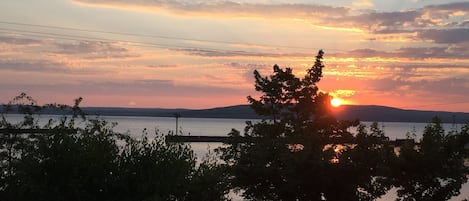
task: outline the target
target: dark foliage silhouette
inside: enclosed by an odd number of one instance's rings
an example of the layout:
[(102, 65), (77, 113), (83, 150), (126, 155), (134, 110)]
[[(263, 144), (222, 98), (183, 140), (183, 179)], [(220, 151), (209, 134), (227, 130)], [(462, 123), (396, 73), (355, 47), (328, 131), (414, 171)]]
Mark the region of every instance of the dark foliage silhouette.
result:
[[(422, 200), (422, 192), (432, 192), (428, 200), (446, 200), (452, 195), (458, 194), (461, 184), (466, 181), (467, 168), (463, 164), (464, 155), (461, 151), (464, 144), (462, 134), (445, 139), (441, 137), (430, 137), (434, 131), (427, 130), (422, 141), (422, 148), (413, 152), (405, 147), (400, 155), (396, 155), (388, 139), (376, 123), (367, 128), (356, 121), (339, 121), (332, 115), (329, 95), (319, 91), (317, 84), (321, 79), (324, 66), (322, 62), (324, 52), (319, 50), (314, 64), (303, 78), (296, 77), (290, 68), (282, 69), (274, 64), (272, 76), (263, 77), (258, 71), (254, 71), (255, 89), (262, 93), (258, 99), (249, 96), (248, 99), (256, 113), (265, 117), (260, 123), (247, 122), (243, 135), (234, 129), (229, 135), (227, 146), (218, 150), (229, 167), (233, 176), (231, 180), (233, 186), (242, 191), (246, 198), (252, 200), (326, 200), (331, 201), (374, 200), (385, 194), (392, 187), (398, 187), (400, 199), (407, 200)], [(434, 176), (442, 175), (434, 179), (429, 179), (416, 169), (405, 169), (431, 157), (440, 157), (435, 161), (429, 160), (427, 165), (435, 165)], [(437, 181), (449, 184), (441, 190), (437, 189)], [(449, 192), (440, 197), (437, 193), (442, 190)], [(434, 151), (435, 142), (439, 147), (440, 152)], [(416, 174), (414, 178), (401, 174)], [(352, 134), (351, 129), (355, 127), (357, 131)], [(444, 166), (443, 170), (438, 170), (437, 166)]]
[(435, 117), (432, 122), (425, 128), (423, 136), (420, 142), (420, 146), (415, 145), (412, 140), (405, 144), (401, 149), (400, 154), (394, 166), (394, 173), (391, 178), (393, 178), (395, 185), (398, 189), (399, 200), (406, 201), (410, 201), (417, 200), (421, 201), (440, 200), (448, 200), (453, 196), (459, 195), (462, 184), (466, 183), (469, 172), (468, 167), (464, 166), (464, 159), (468, 157), (468, 150), (464, 149), (465, 144), (469, 142), (469, 124), (465, 124), (460, 131), (452, 130), (446, 133), (439, 118)]
[(392, 150), (385, 146), (389, 140), (374, 126), (370, 133), (361, 125), (357, 136), (348, 131), (351, 126), (358, 126), (359, 121), (339, 121), (334, 118), (330, 110), (330, 95), (318, 91), (317, 83), (321, 80), (323, 66), (323, 51), (319, 51), (314, 64), (306, 73), (305, 77), (301, 79), (296, 77), (290, 68), (282, 69), (275, 65), (273, 69), (273, 75), (264, 78), (255, 70), (256, 90), (263, 93), (257, 100), (249, 95), (248, 99), (257, 113), (266, 117), (263, 121), (255, 124), (248, 122), (243, 137), (256, 139), (247, 143), (243, 143), (236, 139), (242, 136), (239, 132), (234, 131), (230, 134), (231, 140), (228, 147), (220, 150), (223, 154), (223, 158), (231, 168), (234, 186), (244, 190), (245, 197), (255, 200), (347, 200), (371, 200), (384, 194), (391, 185), (381, 181), (380, 176), (384, 175), (387, 170), (387, 161), (393, 157)]
[[(79, 106), (81, 98), (76, 100), (74, 106), (51, 104), (39, 107), (33, 99), (25, 94), (21, 94), (8, 104), (3, 106), (0, 127), (4, 132), (0, 133), (0, 197), (2, 201), (40, 200), (49, 201), (58, 200), (79, 201), (86, 200), (90, 201), (121, 200), (125, 201), (148, 200), (228, 200), (227, 195), (230, 186), (225, 184), (225, 174), (221, 171), (223, 167), (212, 160), (205, 160), (200, 165), (196, 165), (196, 160), (192, 151), (189, 146), (181, 144), (166, 144), (162, 136), (152, 139), (148, 139), (145, 134), (141, 139), (134, 139), (125, 134), (117, 133), (113, 131), (114, 124), (98, 118), (91, 119), (82, 113)], [(39, 122), (40, 117), (39, 113), (43, 109), (58, 109), (65, 115), (57, 119), (50, 119), (45, 125)], [(24, 119), (18, 122), (9, 123), (7, 114), (13, 110), (18, 110), (24, 114)], [(192, 199), (198, 197), (203, 199)]]

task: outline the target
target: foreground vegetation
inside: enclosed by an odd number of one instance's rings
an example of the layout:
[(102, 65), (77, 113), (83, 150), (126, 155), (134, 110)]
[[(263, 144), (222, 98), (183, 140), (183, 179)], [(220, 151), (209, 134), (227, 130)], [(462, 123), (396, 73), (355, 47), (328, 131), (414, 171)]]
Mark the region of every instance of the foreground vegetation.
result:
[[(263, 94), (258, 98), (248, 97), (252, 108), (266, 119), (257, 123), (248, 122), (243, 133), (233, 130), (225, 147), (217, 149), (223, 164), (219, 164), (215, 158), (209, 158), (198, 165), (188, 145), (165, 143), (163, 137), (134, 139), (125, 134), (113, 132), (113, 124), (99, 119), (90, 119), (83, 115), (79, 107), (80, 98), (71, 106), (53, 104), (40, 106), (24, 93), (5, 106), (6, 112), (19, 109), (24, 115), (23, 122), (9, 123), (6, 114), (2, 114), (0, 126), (4, 131), (0, 136), (0, 200), (133, 200), (228, 200), (229, 189), (239, 190), (248, 200), (321, 200), (336, 201), (375, 200), (393, 188), (397, 188), (398, 200), (406, 201), (447, 200), (459, 193), (462, 185), (467, 181), (468, 167), (464, 166), (464, 160), (469, 154), (463, 147), (469, 142), (469, 125), (465, 125), (459, 131), (453, 130), (446, 132), (437, 117), (426, 127), (422, 139), (418, 140), (410, 136), (397, 153), (389, 140), (376, 123), (367, 128), (358, 121), (338, 121), (332, 114), (329, 107), (330, 96), (319, 91), (317, 84), (322, 78), (323, 52), (319, 51), (314, 66), (308, 69), (304, 78), (297, 78), (289, 68), (282, 69), (275, 65), (273, 75), (264, 78), (255, 70), (255, 88)], [(56, 121), (52, 120), (40, 127), (36, 113), (43, 109), (53, 109), (62, 110), (68, 114)], [(84, 122), (85, 126), (77, 127), (77, 121)], [(29, 131), (25, 133), (14, 132), (19, 129)]]
[[(121, 200), (125, 201), (150, 200), (228, 200), (227, 195), (229, 187), (226, 182), (227, 175), (215, 161), (209, 158), (197, 164), (193, 153), (189, 146), (181, 144), (166, 144), (161, 136), (153, 139), (147, 139), (145, 132), (141, 139), (134, 139), (125, 134), (113, 132), (113, 124), (100, 119), (90, 119), (82, 114), (78, 105), (81, 99), (77, 99), (74, 106), (52, 104), (43, 106), (36, 105), (35, 101), (23, 93), (3, 109), (7, 112), (18, 110), (24, 114), (24, 118), (21, 122), (12, 123), (8, 121), (8, 113), (3, 113), (0, 123), (0, 127), (4, 132), (0, 134), (0, 200), (5, 201), (38, 200), (51, 201), (56, 200), (81, 201), (85, 200), (90, 201)], [(44, 109), (57, 109), (69, 114), (63, 116), (58, 120), (51, 119), (47, 124), (40, 126), (37, 113)], [(19, 130), (28, 131), (27, 133), (16, 132)], [(79, 122), (85, 126), (77, 126)]]

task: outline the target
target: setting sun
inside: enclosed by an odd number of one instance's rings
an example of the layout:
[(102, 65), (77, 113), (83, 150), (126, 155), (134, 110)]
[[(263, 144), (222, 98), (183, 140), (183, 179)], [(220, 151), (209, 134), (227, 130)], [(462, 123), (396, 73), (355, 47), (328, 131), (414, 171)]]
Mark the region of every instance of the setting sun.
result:
[(341, 100), (337, 98), (333, 98), (330, 102), (333, 107), (338, 107), (342, 105), (342, 100)]

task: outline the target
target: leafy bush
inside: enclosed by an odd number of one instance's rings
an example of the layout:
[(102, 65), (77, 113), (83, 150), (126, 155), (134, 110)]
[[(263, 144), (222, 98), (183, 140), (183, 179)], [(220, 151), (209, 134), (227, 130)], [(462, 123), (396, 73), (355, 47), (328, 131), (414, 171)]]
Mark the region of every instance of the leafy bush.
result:
[[(215, 161), (205, 161), (197, 167), (195, 157), (189, 145), (173, 143), (166, 143), (163, 137), (134, 139), (124, 134), (117, 133), (113, 131), (114, 124), (101, 119), (90, 119), (80, 111), (79, 105), (81, 98), (76, 100), (74, 106), (51, 104), (39, 107), (33, 99), (25, 94), (21, 94), (8, 104), (3, 106), (2, 118), (0, 125), (1, 132), (0, 137), (0, 197), (6, 201), (37, 200), (51, 201), (56, 200), (81, 201), (85, 200), (90, 201), (121, 200), (125, 201), (150, 200), (195, 200), (194, 197), (204, 195), (205, 200), (228, 200), (227, 195), (229, 188), (222, 173), (222, 166)], [(44, 125), (39, 125), (40, 112), (46, 109), (59, 110), (63, 115), (57, 120), (51, 119)], [(8, 113), (18, 111), (24, 114), (24, 120), (12, 124), (8, 120)], [(83, 122), (85, 126), (77, 126), (77, 121)]]

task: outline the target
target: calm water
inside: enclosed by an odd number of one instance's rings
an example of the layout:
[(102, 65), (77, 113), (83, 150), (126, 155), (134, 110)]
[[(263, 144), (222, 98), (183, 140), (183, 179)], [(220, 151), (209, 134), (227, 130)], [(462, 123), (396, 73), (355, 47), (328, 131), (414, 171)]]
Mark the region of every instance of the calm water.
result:
[[(119, 124), (115, 127), (115, 131), (122, 132), (129, 132), (131, 136), (138, 138), (142, 136), (142, 131), (146, 128), (150, 137), (155, 135), (156, 131), (161, 134), (167, 134), (175, 131), (176, 125), (176, 119), (164, 117), (146, 117), (112, 116), (101, 117), (111, 122), (116, 122)], [(233, 128), (243, 132), (246, 120), (236, 119), (218, 119), (196, 118), (179, 118), (178, 123), (180, 132), (185, 135), (198, 135), (221, 136), (227, 135)], [(380, 122), (380, 127), (390, 139), (405, 138), (407, 133), (414, 132), (417, 137), (421, 137), (423, 131), (427, 123), (384, 122)], [(221, 143), (192, 143), (191, 147), (199, 158), (215, 148), (221, 146)], [(461, 190), (461, 195), (451, 200), (458, 201), (469, 197), (469, 184), (466, 183)], [(396, 192), (392, 191), (378, 201), (389, 201), (394, 200)], [(9, 115), (8, 118), (11, 122), (20, 121), (23, 117), (20, 115)], [(461, 125), (444, 124), (444, 128), (448, 131), (452, 129), (459, 129)], [(56, 118), (59, 116), (47, 115), (43, 115), (40, 122), (44, 123), (50, 118)], [(368, 125), (372, 122), (362, 122)], [(240, 200), (235, 194), (235, 200)]]

